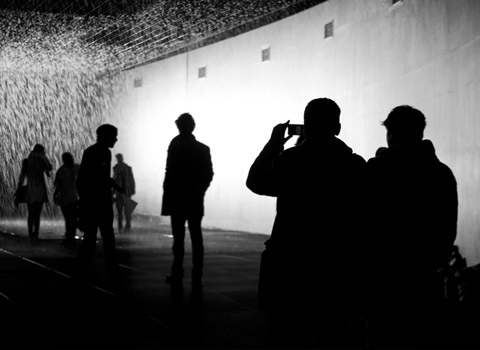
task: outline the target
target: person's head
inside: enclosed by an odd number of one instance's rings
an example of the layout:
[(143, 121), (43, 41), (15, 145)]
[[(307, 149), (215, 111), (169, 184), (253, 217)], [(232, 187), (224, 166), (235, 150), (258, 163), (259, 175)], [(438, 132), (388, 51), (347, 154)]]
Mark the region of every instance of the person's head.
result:
[(45, 150), (44, 146), (40, 144), (36, 144), (33, 148), (32, 152), (37, 153), (44, 153), (45, 151)]
[(175, 123), (178, 129), (180, 134), (191, 134), (195, 128), (195, 122), (192, 116), (188, 113), (183, 113), (176, 119)]
[(318, 98), (309, 102), (306, 107), (304, 113), (305, 134), (307, 139), (313, 137), (337, 136), (340, 132), (341, 127), (340, 120), (340, 115), (341, 111), (338, 105), (333, 100), (326, 98)]
[(115, 144), (117, 140), (118, 131), (116, 127), (112, 125), (108, 124), (104, 124), (100, 126), (99, 126), (96, 131), (97, 137), (97, 142), (98, 142), (110, 148), (112, 148)]
[(66, 152), (62, 154), (62, 161), (64, 165), (69, 166), (69, 167), (74, 165), (74, 159), (72, 154), (68, 152)]
[(117, 160), (117, 162), (122, 163), (124, 161), (123, 154), (119, 153), (117, 154), (115, 155), (117, 156), (115, 156)]
[(412, 144), (421, 141), (423, 137), (424, 130), (426, 126), (426, 119), (422, 112), (408, 105), (402, 105), (394, 108), (392, 110), (389, 114), (386, 120), (382, 122), (382, 125), (386, 127), (387, 131), (387, 142), (389, 147), (397, 145)]

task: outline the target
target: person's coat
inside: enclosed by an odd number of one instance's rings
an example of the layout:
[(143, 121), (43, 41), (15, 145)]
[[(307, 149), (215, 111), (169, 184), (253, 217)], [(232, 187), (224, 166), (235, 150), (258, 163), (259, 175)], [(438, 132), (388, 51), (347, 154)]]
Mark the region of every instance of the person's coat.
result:
[(22, 161), (21, 171), (19, 181), (19, 185), (23, 184), (26, 179), (27, 188), (26, 199), (26, 203), (48, 203), (48, 194), (45, 179), (45, 174), (48, 174), (52, 170), (52, 166), (48, 158), (43, 154), (36, 152), (31, 152), (29, 156)]
[(180, 134), (174, 138), (169, 145), (166, 166), (165, 177), (163, 187), (164, 190), (162, 208), (161, 214), (166, 216), (173, 215), (179, 215), (189, 217), (200, 217), (204, 215), (204, 197), (207, 190), (213, 177), (213, 171), (210, 151), (209, 147), (196, 140), (193, 134)]
[(77, 203), (79, 199), (78, 194), (76, 187), (76, 182), (79, 166), (78, 164), (74, 164), (71, 166), (62, 165), (56, 173), (54, 183), (55, 187), (54, 196), (55, 203), (61, 206), (68, 206)]

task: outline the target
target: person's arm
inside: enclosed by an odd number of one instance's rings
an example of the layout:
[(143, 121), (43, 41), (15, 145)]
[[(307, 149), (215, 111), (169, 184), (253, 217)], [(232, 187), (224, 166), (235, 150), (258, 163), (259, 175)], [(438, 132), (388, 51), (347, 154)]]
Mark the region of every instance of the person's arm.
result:
[(21, 170), (18, 182), (18, 184), (17, 188), (21, 187), (24, 183), (25, 179), (27, 175), (27, 159), (24, 159), (22, 162)]
[(292, 136), (285, 137), (285, 132), (290, 121), (275, 126), (270, 139), (252, 165), (249, 171), (246, 183), (247, 187), (253, 192), (260, 195), (277, 196), (278, 190), (274, 179), (275, 175), (275, 162), (284, 149), (284, 145)]
[(51, 163), (49, 159), (44, 155), (45, 167), (45, 172), (48, 177), (50, 177), (51, 176), (51, 172), (53, 168)]
[(130, 167), (128, 167), (128, 173), (129, 177), (130, 187), (131, 192), (130, 195), (134, 195), (136, 192), (136, 186), (134, 177), (132, 168)]

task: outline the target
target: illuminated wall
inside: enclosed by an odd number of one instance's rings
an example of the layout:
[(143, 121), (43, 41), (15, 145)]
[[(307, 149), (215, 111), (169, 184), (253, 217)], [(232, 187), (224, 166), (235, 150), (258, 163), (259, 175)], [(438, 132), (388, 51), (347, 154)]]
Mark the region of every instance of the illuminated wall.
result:
[[(405, 0), (393, 5), (389, 0), (331, 0), (281, 21), (242, 35), (134, 70), (128, 82), (128, 91), (121, 112), (120, 141), (116, 148), (126, 154), (126, 161), (132, 164), (137, 175), (139, 212), (158, 215), (161, 207), (162, 185), (166, 152), (170, 139), (176, 135), (174, 120), (182, 112), (189, 111), (197, 121), (196, 138), (211, 146), (215, 175), (206, 199), (205, 226), (269, 234), (275, 213), (275, 200), (249, 193), (245, 186), (248, 169), (268, 138), (273, 126), (283, 121), (301, 122), (303, 108), (310, 99), (324, 95), (335, 99), (342, 109), (342, 138), (359, 154), (367, 159), (373, 156), (376, 148), (385, 144), (385, 132), (380, 123), (395, 105), (410, 104), (422, 110), (427, 118), (426, 138), (432, 139), (440, 159), (451, 167), (458, 180), (460, 207), (457, 242), (471, 264), (480, 262), (480, 210), (478, 198), (480, 194), (480, 98), (480, 0)], [(334, 37), (324, 38), (324, 25), (333, 20)], [(261, 50), (270, 47), (271, 61), (262, 62)], [(206, 67), (206, 78), (198, 78), (199, 67)], [(134, 79), (142, 79), (142, 86), (134, 89)]]

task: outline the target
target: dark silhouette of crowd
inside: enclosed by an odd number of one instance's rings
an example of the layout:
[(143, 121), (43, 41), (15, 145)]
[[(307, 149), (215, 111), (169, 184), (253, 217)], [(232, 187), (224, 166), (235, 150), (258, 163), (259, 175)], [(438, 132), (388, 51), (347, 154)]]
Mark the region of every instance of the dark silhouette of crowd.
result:
[(257, 194), (277, 197), (277, 213), (270, 238), (262, 255), (259, 282), (259, 305), (272, 319), (272, 338), (280, 345), (324, 347), (363, 347), (367, 345), (374, 348), (407, 347), (419, 348), (444, 346), (449, 343), (443, 281), (438, 271), (448, 265), (456, 236), (458, 202), (455, 178), (450, 169), (436, 157), (433, 142), (422, 139), (427, 120), (420, 111), (410, 106), (399, 106), (393, 109), (383, 123), (387, 131), (387, 148), (380, 149), (375, 157), (366, 162), (337, 137), (341, 130), (340, 107), (327, 97), (309, 101), (304, 113), (305, 134), (303, 142), (284, 151), (284, 144), (291, 136), (284, 137), (289, 122), (275, 126), (270, 139), (251, 167), (247, 181), (248, 188)]
[[(456, 180), (450, 168), (438, 159), (432, 141), (423, 138), (426, 120), (422, 112), (408, 105), (394, 107), (382, 123), (386, 130), (387, 147), (380, 147), (373, 158), (366, 161), (339, 138), (342, 127), (340, 106), (330, 98), (317, 98), (307, 104), (304, 111), (304, 130), (293, 147), (285, 149), (285, 145), (293, 136), (287, 133), (289, 121), (275, 126), (267, 143), (250, 168), (245, 185), (255, 194), (277, 197), (275, 222), (261, 258), (258, 292), (258, 307), (268, 318), (270, 342), (273, 346), (345, 348), (420, 348), (443, 347), (456, 341), (450, 337), (444, 275), (453, 255), (460, 256), (455, 247), (458, 205)], [(84, 151), (80, 166), (76, 165), (70, 153), (62, 154), (64, 163), (55, 176), (55, 201), (61, 206), (66, 225), (66, 240), (71, 240), (78, 226), (84, 234), (78, 254), (77, 276), (81, 282), (88, 280), (88, 268), (94, 252), (98, 229), (102, 237), (108, 271), (114, 281), (120, 281), (113, 225), (113, 191), (125, 200), (135, 193), (134, 185), (121, 176), (134, 176), (121, 154), (117, 154), (118, 163), (111, 178), (111, 151), (117, 140), (117, 128), (107, 123), (97, 128), (97, 142)], [(187, 223), (192, 243), (193, 258), (192, 285), (201, 289), (204, 250), (201, 225), (204, 214), (204, 196), (213, 178), (213, 168), (209, 147), (197, 140), (193, 134), (195, 121), (190, 113), (182, 113), (175, 122), (179, 133), (169, 144), (164, 184), (162, 215), (170, 216), (173, 235), (173, 263), (166, 282), (177, 288), (183, 284), (184, 243)], [(47, 197), (43, 178), (53, 170), (42, 146), (37, 144), (28, 158), (23, 161), (19, 187), (27, 178), (28, 227), (30, 239), (38, 239), (40, 211)]]

